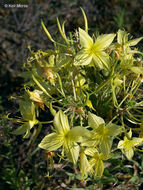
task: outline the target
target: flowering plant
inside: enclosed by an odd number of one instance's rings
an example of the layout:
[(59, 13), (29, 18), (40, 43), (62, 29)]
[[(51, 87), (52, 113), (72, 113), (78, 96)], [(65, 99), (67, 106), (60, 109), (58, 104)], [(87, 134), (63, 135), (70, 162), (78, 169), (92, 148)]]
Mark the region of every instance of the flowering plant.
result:
[[(67, 159), (77, 167), (79, 166), (81, 175), (84, 180), (91, 172), (96, 177), (102, 177), (104, 170), (104, 162), (112, 157), (116, 149), (120, 149), (128, 160), (132, 160), (135, 150), (139, 151), (143, 151), (141, 148), (136, 147), (143, 145), (143, 126), (142, 113), (143, 105), (141, 84), (143, 75), (143, 63), (141, 58), (142, 54), (137, 48), (134, 48), (143, 38), (132, 39), (126, 31), (118, 29), (117, 34), (104, 34), (96, 36), (89, 34), (87, 19), (83, 9), (82, 11), (85, 23), (85, 29), (78, 28), (74, 33), (70, 33), (68, 37), (65, 32), (64, 22), (61, 26), (57, 18), (57, 24), (63, 40), (59, 42), (55, 41), (50, 34), (41, 20), (41, 24), (48, 37), (54, 44), (53, 49), (48, 49), (45, 51), (39, 50), (35, 52), (30, 49), (30, 56), (25, 64), (26, 71), (21, 74), (27, 81), (24, 86), (24, 95), (19, 100), (19, 105), (21, 116), (22, 117), (14, 120), (22, 125), (11, 133), (18, 135), (23, 135), (24, 139), (29, 137), (34, 127), (33, 137), (35, 141), (41, 130), (44, 124), (53, 123), (52, 128), (52, 132), (46, 135), (41, 141), (38, 147), (49, 152), (59, 150), (58, 154), (60, 159)], [(53, 117), (51, 121), (40, 121), (39, 117), (44, 112), (50, 112)], [(115, 149), (115, 144), (118, 147)]]

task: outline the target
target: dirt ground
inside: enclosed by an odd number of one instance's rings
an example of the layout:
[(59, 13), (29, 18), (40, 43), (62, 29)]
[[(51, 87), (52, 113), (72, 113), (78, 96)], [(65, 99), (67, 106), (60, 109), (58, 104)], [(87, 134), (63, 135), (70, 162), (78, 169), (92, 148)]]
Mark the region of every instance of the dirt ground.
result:
[(89, 0), (91, 1), (85, 0), (42, 0), (30, 0), (32, 1), (19, 0), (19, 2), (22, 2), (27, 5), (27, 8), (5, 8), (5, 1), (1, 2), (0, 9), (0, 28), (1, 26), (0, 35), (0, 78), (1, 84), (0, 88), (3, 88), (17, 78), (19, 73), (22, 69), (23, 64), (27, 58), (29, 52), (27, 47), (30, 46), (33, 50), (42, 49), (46, 49), (50, 47), (50, 43), (41, 27), (40, 21), (43, 19), (46, 26), (53, 36), (57, 35), (56, 17), (60, 17), (61, 21), (66, 20), (66, 28), (67, 32), (72, 31), (79, 26), (82, 27), (83, 25), (83, 20), (80, 8), (81, 6), (84, 10), (88, 18), (90, 30), (95, 31), (97, 30), (103, 33), (114, 32), (120, 27), (127, 29), (131, 33), (136, 36), (141, 36), (143, 29), (143, 4), (141, 0), (130, 1), (130, 0)]

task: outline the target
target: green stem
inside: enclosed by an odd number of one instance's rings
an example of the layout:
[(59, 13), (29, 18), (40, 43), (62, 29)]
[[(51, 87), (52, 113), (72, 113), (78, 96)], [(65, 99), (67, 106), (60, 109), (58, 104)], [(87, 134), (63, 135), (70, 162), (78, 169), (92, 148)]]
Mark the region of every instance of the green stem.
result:
[(32, 77), (34, 81), (37, 85), (48, 97), (52, 98), (52, 97), (46, 90), (38, 81), (34, 76), (32, 73)]
[(141, 82), (140, 78), (139, 80), (133, 89), (131, 89), (132, 95), (130, 98), (130, 101), (132, 99), (139, 87), (141, 83)]
[(143, 152), (143, 150), (141, 149), (136, 148), (134, 149), (140, 152)]
[(102, 83), (96, 90), (89, 94), (89, 96), (90, 96), (98, 92), (109, 83), (112, 78), (113, 77), (109, 77), (109, 79)]
[(77, 98), (76, 95), (76, 91), (73, 78), (73, 72), (71, 73), (72, 77), (71, 81), (73, 90), (74, 99), (76, 102)]
[(131, 141), (131, 139), (128, 134), (125, 127), (123, 119), (123, 115), (121, 115), (121, 121), (124, 131), (125, 135), (129, 141), (130, 139)]
[(40, 124), (46, 124), (53, 123), (53, 119), (52, 121), (45, 121), (43, 122), (39, 121)]
[(130, 94), (127, 94), (122, 100), (118, 106), (118, 107), (122, 107), (121, 106), (126, 99), (127, 99)]

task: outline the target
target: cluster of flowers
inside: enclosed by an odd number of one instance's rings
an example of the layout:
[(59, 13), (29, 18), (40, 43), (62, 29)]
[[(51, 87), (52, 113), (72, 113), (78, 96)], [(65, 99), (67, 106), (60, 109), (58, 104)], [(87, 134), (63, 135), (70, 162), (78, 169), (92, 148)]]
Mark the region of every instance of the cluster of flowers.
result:
[[(143, 65), (141, 58), (142, 53), (133, 47), (143, 39), (143, 37), (135, 39), (128, 38), (130, 36), (125, 30), (118, 30), (117, 34), (104, 34), (96, 36), (92, 34), (92, 38), (88, 33), (88, 23), (84, 11), (82, 10), (85, 23), (85, 30), (80, 28), (73, 34), (72, 32), (67, 38), (64, 27), (64, 22), (61, 27), (59, 20), (57, 19), (58, 28), (62, 37), (62, 43), (54, 40), (46, 28), (43, 22), (41, 22), (42, 26), (48, 37), (54, 44), (54, 49), (49, 49), (45, 51), (40, 50), (36, 52), (31, 51), (31, 55), (25, 64), (26, 71), (20, 75), (28, 80), (24, 86), (25, 91), (23, 96), (19, 101), (20, 111), (22, 118), (15, 121), (23, 124), (12, 133), (18, 135), (24, 134), (24, 138), (28, 138), (30, 134), (31, 129), (35, 128), (34, 139), (38, 136), (43, 124), (53, 123), (53, 132), (45, 136), (38, 146), (42, 149), (49, 151), (54, 151), (58, 149), (61, 153), (61, 158), (67, 159), (72, 162), (75, 166), (79, 166), (82, 178), (86, 178), (91, 173), (98, 177), (103, 176), (104, 166), (104, 160), (107, 160), (113, 156), (112, 145), (115, 137), (119, 140), (117, 147), (131, 161), (136, 147), (143, 144), (143, 134), (142, 111), (143, 107), (141, 83), (142, 83)], [(40, 114), (48, 110), (53, 116), (53, 121), (40, 121)], [(135, 129), (138, 133), (138, 137), (132, 137), (132, 133)], [(132, 123), (138, 127), (132, 127)]]

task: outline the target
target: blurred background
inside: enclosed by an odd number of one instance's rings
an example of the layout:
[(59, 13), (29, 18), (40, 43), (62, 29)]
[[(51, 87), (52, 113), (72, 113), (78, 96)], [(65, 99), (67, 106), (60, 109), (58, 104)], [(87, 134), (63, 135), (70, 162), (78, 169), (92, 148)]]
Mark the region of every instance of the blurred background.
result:
[[(105, 33), (116, 32), (119, 28), (127, 30), (130, 33), (135, 37), (143, 36), (143, 0), (28, 0), (19, 0), (15, 1), (9, 0), (2, 0), (0, 3), (0, 80), (0, 110), (1, 118), (7, 113), (15, 113), (17, 108), (17, 101), (11, 101), (10, 97), (20, 94), (20, 90), (24, 81), (19, 75), (23, 70), (23, 65), (29, 54), (28, 46), (35, 51), (39, 49), (45, 50), (52, 47), (43, 30), (40, 23), (42, 18), (45, 24), (45, 25), (54, 38), (57, 38), (59, 34), (56, 22), (57, 16), (62, 21), (66, 21), (65, 27), (67, 33), (70, 31), (74, 31), (76, 28), (85, 26), (80, 7), (82, 7), (87, 15), (90, 31), (93, 32)], [(1, 155), (0, 160), (2, 168), (0, 172), (0, 189), (14, 189), (31, 190), (50, 189), (97, 189), (97, 186), (92, 186), (92, 180), (88, 183), (80, 181), (78, 178), (78, 174), (72, 175), (72, 170), (69, 165), (68, 167), (69, 174), (65, 173), (64, 169), (57, 165), (57, 170), (54, 171), (54, 177), (49, 177), (45, 178), (42, 176), (46, 175), (46, 166), (42, 152), (36, 152), (36, 145), (30, 145), (29, 141), (25, 141), (19, 137), (15, 137), (9, 134), (13, 126), (12, 122), (1, 119), (0, 122), (0, 137), (1, 141), (0, 148)], [(141, 188), (142, 182), (140, 176), (134, 174), (138, 169), (132, 163), (129, 167), (125, 167), (127, 163), (119, 163), (120, 167), (122, 164), (122, 170), (124, 170), (119, 179), (112, 175), (110, 177), (111, 181), (104, 182), (106, 185), (104, 189), (130, 189), (138, 187)], [(20, 4), (27, 5), (26, 8), (19, 7), (7, 8), (5, 6), (6, 2), (8, 4)], [(132, 174), (139, 177), (131, 183), (129, 181)], [(118, 184), (119, 188), (115, 187), (116, 179), (119, 183)], [(142, 155), (138, 155), (138, 160), (142, 159)], [(111, 165), (115, 165), (113, 161)], [(98, 180), (98, 184), (102, 183)], [(141, 42), (140, 45), (142, 47)]]

